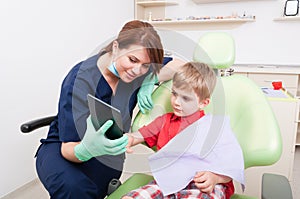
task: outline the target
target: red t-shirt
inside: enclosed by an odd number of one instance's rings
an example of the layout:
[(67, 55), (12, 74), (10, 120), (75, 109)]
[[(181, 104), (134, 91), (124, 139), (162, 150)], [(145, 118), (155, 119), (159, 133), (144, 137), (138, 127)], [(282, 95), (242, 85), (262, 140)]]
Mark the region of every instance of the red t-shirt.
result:
[[(158, 151), (159, 150), (165, 145), (174, 137), (180, 132), (188, 126), (198, 120), (205, 115), (203, 110), (200, 110), (191, 115), (183, 117), (176, 116), (174, 113), (167, 113), (161, 116), (156, 118), (154, 121), (147, 125), (140, 128), (139, 131), (142, 135), (147, 145), (151, 148), (156, 145)], [(223, 184), (227, 187), (226, 192), (226, 198), (230, 198), (230, 197), (234, 192), (234, 186), (232, 182), (232, 181)]]
[(154, 121), (147, 125), (139, 129), (139, 131), (142, 135), (147, 145), (150, 147), (156, 146), (158, 151), (160, 149), (166, 144), (175, 136), (181, 131), (191, 124), (198, 120), (199, 119), (203, 116), (204, 116), (204, 111), (198, 111), (193, 114), (185, 117), (179, 117), (177, 116), (173, 113), (168, 113), (156, 118)]

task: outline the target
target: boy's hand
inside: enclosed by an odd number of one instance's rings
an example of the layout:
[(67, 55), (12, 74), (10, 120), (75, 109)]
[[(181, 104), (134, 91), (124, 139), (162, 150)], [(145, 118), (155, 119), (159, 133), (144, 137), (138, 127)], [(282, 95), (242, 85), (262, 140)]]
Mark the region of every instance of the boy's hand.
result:
[(133, 149), (131, 147), (134, 140), (134, 137), (128, 133), (124, 134), (128, 137), (128, 143), (126, 147), (126, 152), (129, 153), (133, 153)]
[(211, 172), (207, 171), (203, 171), (201, 172), (197, 172), (193, 179), (198, 189), (200, 189), (200, 191), (208, 194), (212, 193), (216, 184), (217, 184), (218, 175), (215, 174)]

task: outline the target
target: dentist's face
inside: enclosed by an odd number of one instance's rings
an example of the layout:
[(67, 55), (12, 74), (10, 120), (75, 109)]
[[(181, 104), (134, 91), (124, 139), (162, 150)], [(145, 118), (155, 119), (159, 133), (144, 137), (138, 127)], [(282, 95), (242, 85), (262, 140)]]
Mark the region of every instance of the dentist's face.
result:
[(150, 59), (145, 48), (142, 46), (136, 45), (132, 45), (127, 49), (117, 49), (115, 53), (115, 56), (116, 68), (118, 72), (120, 77), (123, 81), (128, 83), (141, 76), (148, 72), (148, 71), (150, 67)]

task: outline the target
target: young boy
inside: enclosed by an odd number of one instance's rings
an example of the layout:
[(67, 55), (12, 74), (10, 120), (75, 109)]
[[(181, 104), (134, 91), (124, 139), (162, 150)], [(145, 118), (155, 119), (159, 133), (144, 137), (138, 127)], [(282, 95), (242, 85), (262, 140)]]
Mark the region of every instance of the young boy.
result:
[[(216, 77), (214, 71), (207, 65), (203, 63), (193, 62), (189, 62), (179, 69), (173, 78), (171, 102), (173, 113), (167, 113), (157, 118), (147, 126), (140, 128), (138, 132), (127, 134), (129, 141), (127, 148), (127, 152), (132, 153), (131, 147), (144, 141), (150, 147), (156, 146), (158, 152), (149, 158), (150, 167), (155, 180), (140, 188), (132, 191), (125, 195), (122, 199), (128, 199), (133, 198), (140, 199), (153, 198), (157, 199), (168, 198), (201, 198), (206, 199), (213, 198), (222, 199), (229, 198), (234, 192), (232, 178), (243, 183), (243, 175), (244, 165), (241, 149), (230, 128), (229, 122), (223, 116), (221, 122), (223, 127), (217, 128), (211, 127), (214, 117), (205, 115), (203, 108), (207, 106), (210, 102), (211, 95), (216, 84)], [(214, 141), (210, 144), (206, 144), (213, 139)], [(218, 129), (217, 133), (211, 129)], [(218, 122), (216, 126), (220, 126)], [(211, 135), (206, 137), (207, 134)]]

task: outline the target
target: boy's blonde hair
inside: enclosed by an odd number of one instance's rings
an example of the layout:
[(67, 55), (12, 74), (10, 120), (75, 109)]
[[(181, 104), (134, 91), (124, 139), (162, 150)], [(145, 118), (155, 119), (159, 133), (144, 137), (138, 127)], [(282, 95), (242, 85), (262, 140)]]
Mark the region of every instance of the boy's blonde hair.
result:
[(185, 89), (193, 89), (199, 98), (199, 100), (203, 100), (207, 98), (210, 98), (216, 84), (216, 77), (215, 73), (212, 68), (207, 65), (208, 64), (197, 62), (189, 62), (180, 67), (180, 68), (175, 74), (173, 78), (173, 84), (176, 88)]

